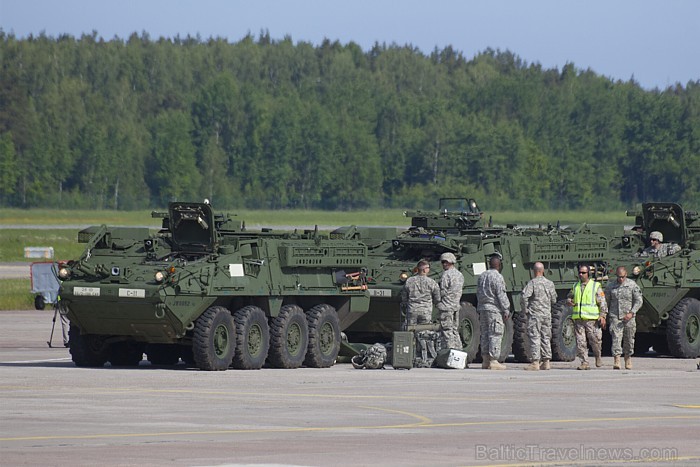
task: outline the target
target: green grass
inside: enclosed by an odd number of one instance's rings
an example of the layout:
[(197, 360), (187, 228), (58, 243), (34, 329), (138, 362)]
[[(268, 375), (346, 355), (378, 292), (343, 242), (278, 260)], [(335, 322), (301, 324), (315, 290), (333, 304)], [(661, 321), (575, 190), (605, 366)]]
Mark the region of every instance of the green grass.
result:
[(31, 288), (30, 279), (5, 279), (0, 281), (0, 310), (27, 310), (34, 309), (34, 294), (30, 293)]
[(0, 229), (0, 262), (28, 262), (41, 261), (44, 259), (38, 258), (24, 258), (24, 247), (54, 247), (54, 259), (72, 259), (78, 257), (84, 249), (85, 245), (77, 243), (77, 229)]

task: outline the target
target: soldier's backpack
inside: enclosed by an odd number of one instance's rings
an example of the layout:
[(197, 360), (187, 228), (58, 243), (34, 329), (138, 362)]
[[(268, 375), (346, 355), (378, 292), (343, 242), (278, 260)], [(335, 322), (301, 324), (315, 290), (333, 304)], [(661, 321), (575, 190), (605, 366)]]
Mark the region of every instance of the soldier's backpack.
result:
[(384, 345), (377, 343), (362, 351), (357, 355), (351, 359), (352, 366), (357, 369), (383, 369), (387, 356), (387, 351)]

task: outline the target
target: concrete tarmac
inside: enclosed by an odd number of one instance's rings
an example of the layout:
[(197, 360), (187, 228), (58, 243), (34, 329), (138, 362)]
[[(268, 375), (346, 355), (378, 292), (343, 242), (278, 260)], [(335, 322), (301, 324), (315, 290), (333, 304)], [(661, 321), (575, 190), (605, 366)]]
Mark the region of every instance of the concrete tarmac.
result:
[(577, 372), (575, 363), (554, 363), (551, 371), (523, 372), (524, 364), (507, 363), (507, 371), (485, 371), (476, 364), (465, 370), (417, 369), (354, 370), (350, 364), (339, 364), (329, 369), (317, 369), (204, 372), (182, 366), (156, 367), (144, 361), (136, 368), (75, 368), (60, 339), (60, 321), (53, 335), (56, 348), (48, 348), (53, 312), (33, 311), (0, 312), (0, 465), (141, 466), (177, 465), (436, 466), (493, 465), (699, 465), (700, 459), (700, 375), (695, 360), (647, 357), (634, 359), (634, 370), (612, 370), (612, 357), (604, 358), (604, 368)]

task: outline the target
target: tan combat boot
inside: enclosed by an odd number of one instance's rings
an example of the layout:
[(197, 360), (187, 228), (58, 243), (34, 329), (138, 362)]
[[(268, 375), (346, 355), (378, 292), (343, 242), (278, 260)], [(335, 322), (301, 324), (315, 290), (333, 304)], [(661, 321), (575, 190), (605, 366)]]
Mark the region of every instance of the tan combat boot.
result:
[(615, 356), (614, 359), (614, 363), (613, 368), (618, 370), (621, 369), (620, 362), (620, 356)]
[(486, 358), (482, 357), (482, 369), (490, 369), (490, 361)]
[(599, 368), (603, 366), (603, 362), (600, 354), (599, 354), (595, 356), (595, 365), (598, 369)]
[(490, 362), (490, 369), (493, 370), (505, 370), (507, 367), (499, 362), (498, 361), (497, 359), (492, 359)]
[(540, 369), (540, 362), (537, 360), (534, 361), (524, 368), (524, 370), (529, 371), (539, 371)]
[(549, 370), (551, 369), (550, 360), (548, 359), (544, 359), (540, 364), (540, 370)]
[(577, 368), (577, 370), (590, 370), (590, 367), (588, 363), (586, 362), (582, 362)]
[(625, 364), (625, 368), (629, 370), (632, 369), (632, 365), (631, 356), (625, 356), (624, 358)]

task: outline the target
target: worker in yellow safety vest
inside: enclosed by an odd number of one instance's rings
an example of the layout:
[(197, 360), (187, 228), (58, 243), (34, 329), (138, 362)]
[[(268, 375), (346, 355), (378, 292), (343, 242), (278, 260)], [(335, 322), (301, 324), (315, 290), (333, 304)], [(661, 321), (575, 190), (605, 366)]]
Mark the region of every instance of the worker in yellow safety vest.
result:
[(602, 329), (606, 327), (607, 305), (604, 292), (600, 284), (590, 277), (590, 268), (586, 265), (579, 265), (578, 270), (579, 281), (574, 285), (567, 298), (567, 304), (573, 308), (572, 317), (574, 324), (577, 348), (577, 356), (582, 361), (577, 370), (590, 370), (588, 359), (588, 344), (591, 345), (595, 358), (596, 368), (603, 365), (601, 356), (602, 338)]

